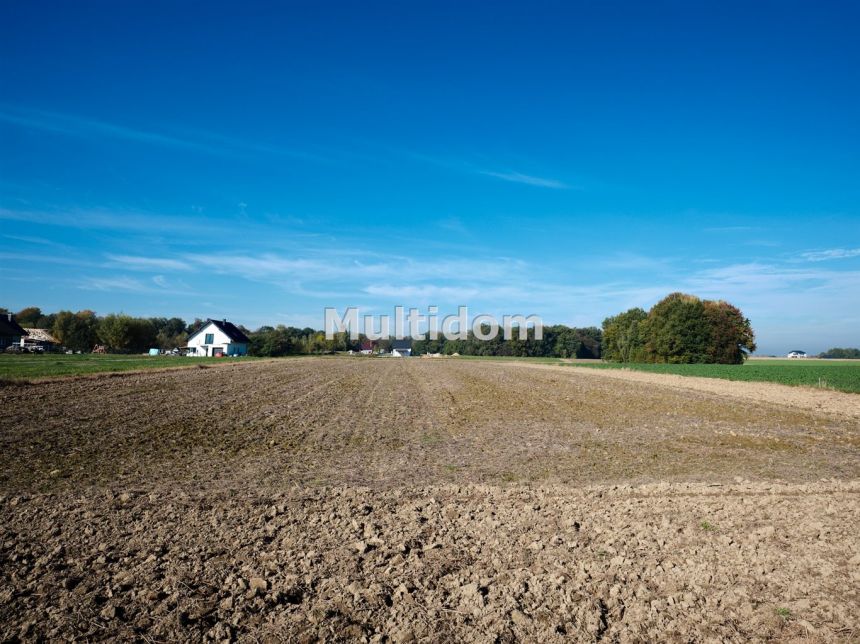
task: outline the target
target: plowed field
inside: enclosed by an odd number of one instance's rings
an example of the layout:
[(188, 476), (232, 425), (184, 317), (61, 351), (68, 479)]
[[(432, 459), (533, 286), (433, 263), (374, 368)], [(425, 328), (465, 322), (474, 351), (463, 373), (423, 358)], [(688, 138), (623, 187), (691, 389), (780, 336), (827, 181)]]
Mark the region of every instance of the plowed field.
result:
[(640, 381), (588, 370), (475, 361), (367, 358), (278, 360), (199, 369), (86, 377), (0, 387), (0, 636), (4, 639), (171, 640), (562, 641), (855, 640), (860, 612), (860, 419), (851, 412), (856, 395), (828, 392), (828, 403), (781, 404), (782, 387), (757, 398), (737, 382), (734, 391), (699, 390), (656, 375)]

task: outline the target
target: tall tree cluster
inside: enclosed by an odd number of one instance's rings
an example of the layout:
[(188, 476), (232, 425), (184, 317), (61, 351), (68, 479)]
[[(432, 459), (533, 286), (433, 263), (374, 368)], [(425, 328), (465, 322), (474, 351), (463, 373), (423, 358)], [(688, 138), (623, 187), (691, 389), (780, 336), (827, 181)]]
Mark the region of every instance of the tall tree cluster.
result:
[(749, 321), (738, 308), (725, 301), (703, 300), (695, 296), (682, 293), (672, 293), (652, 307), (647, 313), (637, 307), (603, 321), (603, 357), (608, 360), (622, 362), (671, 363), (706, 363), (741, 364), (756, 347), (754, 333)]
[(83, 310), (76, 313), (69, 311), (61, 311), (55, 314), (53, 323), (50, 329), (52, 334), (60, 344), (71, 350), (85, 352), (91, 350), (98, 341), (99, 319), (93, 311)]

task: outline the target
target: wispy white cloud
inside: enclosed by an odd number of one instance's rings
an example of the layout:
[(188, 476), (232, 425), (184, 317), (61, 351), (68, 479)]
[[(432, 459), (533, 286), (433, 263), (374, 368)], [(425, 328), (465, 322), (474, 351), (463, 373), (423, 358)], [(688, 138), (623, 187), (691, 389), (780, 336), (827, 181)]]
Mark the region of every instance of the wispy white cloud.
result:
[(208, 268), (219, 273), (230, 273), (253, 279), (266, 279), (293, 276), (318, 281), (371, 279), (388, 278), (392, 275), (405, 282), (449, 279), (479, 281), (497, 280), (525, 270), (528, 264), (514, 258), (492, 257), (477, 259), (447, 258), (434, 258), (424, 261), (414, 258), (390, 254), (377, 253), (368, 257), (360, 252), (351, 252), (336, 248), (317, 248), (312, 251), (313, 257), (301, 256), (286, 256), (275, 253), (266, 253), (259, 255), (208, 253), (183, 254), (180, 260), (190, 264)]
[[(218, 274), (234, 274), (245, 278), (263, 280), (291, 275), (305, 275), (318, 277), (324, 277), (332, 274), (333, 267), (326, 262), (316, 259), (294, 258), (272, 253), (267, 253), (256, 256), (239, 254), (203, 253), (184, 254), (182, 260), (198, 267), (204, 267)], [(342, 269), (336, 273), (342, 274)]]
[(708, 227), (704, 229), (704, 232), (713, 233), (740, 233), (761, 230), (762, 227), (745, 225), (737, 225), (733, 226), (726, 226)]
[(561, 181), (533, 176), (514, 171), (508, 172), (501, 172), (486, 170), (481, 170), (477, 173), (500, 179), (504, 181), (554, 189), (569, 189), (570, 186)]
[(774, 248), (782, 246), (782, 242), (777, 240), (769, 239), (744, 239), (742, 243), (747, 246), (761, 247), (768, 248)]
[(173, 136), (98, 120), (36, 109), (18, 109), (0, 108), (0, 120), (29, 129), (35, 129), (69, 136), (86, 137), (96, 134), (121, 139), (164, 146), (199, 150), (211, 153), (220, 153), (219, 149), (198, 141), (189, 140)]
[(25, 265), (28, 263), (34, 266), (38, 266), (42, 264), (52, 264), (83, 267), (92, 267), (97, 268), (102, 266), (99, 263), (76, 257), (65, 255), (54, 254), (50, 255), (45, 255), (29, 253), (0, 253), (0, 260), (5, 260), (12, 264)]
[(851, 284), (860, 285), (860, 271), (843, 271), (808, 268), (800, 268), (770, 263), (753, 262), (732, 264), (699, 272), (686, 280), (688, 285), (701, 291), (713, 292), (720, 290), (766, 297), (787, 293), (797, 298), (800, 306), (800, 300), (811, 291), (820, 291), (824, 289), (841, 289)]
[(490, 177), (504, 181), (540, 187), (556, 189), (569, 189), (573, 187), (561, 181), (527, 174), (509, 169), (504, 171), (495, 170), (488, 168), (498, 164), (486, 161), (476, 162), (461, 158), (437, 156), (409, 149), (383, 146), (382, 150), (391, 155), (399, 156), (442, 168), (459, 173)]
[(107, 255), (108, 259), (113, 263), (119, 265), (124, 268), (136, 270), (168, 270), (183, 271), (191, 269), (191, 265), (181, 260), (169, 258), (150, 257), (146, 257), (122, 255)]
[(125, 276), (119, 276), (115, 277), (89, 277), (85, 278), (78, 283), (78, 287), (83, 290), (104, 291), (109, 292), (116, 291), (120, 291), (141, 293), (152, 292), (154, 289), (151, 283), (134, 278)]
[(169, 215), (139, 211), (100, 208), (92, 209), (73, 208), (50, 210), (19, 210), (0, 207), (0, 220), (25, 222), (40, 226), (47, 226), (86, 230), (151, 233), (155, 234), (166, 233), (195, 232), (195, 236), (219, 237), (235, 232), (235, 228), (224, 222), (215, 219), (196, 216)]
[(233, 155), (238, 151), (300, 158), (304, 160), (329, 161), (325, 156), (291, 148), (225, 136), (217, 133), (187, 128), (178, 129), (176, 133), (167, 133), (132, 127), (126, 125), (68, 114), (29, 108), (0, 106), (0, 120), (24, 128), (80, 138), (88, 138), (96, 135), (110, 138), (166, 147), (184, 149), (222, 156)]
[(73, 280), (74, 285), (81, 290), (107, 292), (121, 292), (147, 294), (172, 295), (187, 297), (195, 292), (189, 285), (181, 281), (171, 281), (166, 276), (158, 274), (146, 279), (123, 275), (109, 276), (87, 276)]
[(438, 227), (462, 235), (468, 235), (469, 231), (461, 219), (457, 217), (449, 217), (438, 220), (437, 223)]
[(65, 245), (51, 240), (46, 239), (42, 237), (22, 235), (9, 235), (7, 234), (2, 237), (14, 241), (43, 246), (48, 246), (60, 248), (69, 248)]
[(227, 153), (232, 154), (236, 151), (280, 157), (286, 157), (326, 164), (331, 163), (347, 155), (344, 151), (313, 145), (312, 151), (233, 137), (223, 135), (215, 132), (186, 128), (180, 130), (182, 134), (190, 138), (204, 140), (209, 145), (218, 149), (220, 153)]
[(816, 262), (856, 257), (860, 256), (860, 248), (848, 249), (839, 248), (835, 249), (831, 249), (805, 252), (800, 255), (808, 261)]
[(301, 149), (228, 136), (214, 132), (184, 127), (168, 133), (69, 114), (18, 106), (0, 105), (0, 121), (24, 128), (79, 138), (90, 138), (97, 136), (219, 155), (234, 155), (240, 152), (289, 157), (322, 163), (354, 163), (356, 158), (384, 161), (373, 155), (386, 150), (389, 155), (406, 156), (416, 160), (453, 170), (488, 176), (509, 182), (554, 189), (568, 189), (572, 187), (561, 181), (526, 174), (516, 171), (497, 171), (481, 169), (470, 162), (458, 159), (443, 159), (420, 153), (376, 145), (377, 152), (373, 153), (314, 145), (307, 149)]
[(408, 285), (374, 284), (364, 288), (363, 292), (373, 296), (377, 296), (389, 299), (400, 299), (405, 302), (412, 302), (419, 303), (430, 302), (447, 303), (451, 302), (462, 303), (472, 300), (480, 294), (480, 289), (466, 286), (441, 286), (430, 284), (416, 286)]
[(665, 270), (676, 261), (676, 258), (664, 256), (656, 256), (620, 251), (603, 256), (588, 258), (588, 265), (595, 268), (604, 268), (616, 270)]

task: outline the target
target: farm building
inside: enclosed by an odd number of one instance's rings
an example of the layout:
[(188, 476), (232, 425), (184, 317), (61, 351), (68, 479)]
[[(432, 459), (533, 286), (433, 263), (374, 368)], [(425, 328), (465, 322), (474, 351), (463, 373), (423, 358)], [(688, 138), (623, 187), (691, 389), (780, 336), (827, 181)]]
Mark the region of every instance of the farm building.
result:
[(39, 351), (49, 351), (55, 348), (59, 343), (47, 330), (35, 328), (25, 328), (26, 335), (21, 338), (20, 344), (23, 349)]
[(4, 351), (10, 346), (20, 344), (22, 337), (26, 336), (26, 331), (16, 322), (12, 313), (0, 314), (0, 351)]
[(374, 353), (377, 349), (377, 342), (375, 341), (366, 340), (361, 343), (360, 349), (360, 353), (364, 355), (370, 355)]
[(794, 350), (787, 353), (787, 358), (792, 359), (801, 359), (809, 357), (806, 352), (801, 350)]
[(391, 355), (395, 357), (410, 357), (412, 353), (412, 340), (393, 340), (391, 344)]
[(239, 328), (226, 320), (216, 320), (208, 319), (206, 323), (195, 333), (189, 337), (186, 353), (191, 356), (240, 356), (247, 355), (249, 339)]

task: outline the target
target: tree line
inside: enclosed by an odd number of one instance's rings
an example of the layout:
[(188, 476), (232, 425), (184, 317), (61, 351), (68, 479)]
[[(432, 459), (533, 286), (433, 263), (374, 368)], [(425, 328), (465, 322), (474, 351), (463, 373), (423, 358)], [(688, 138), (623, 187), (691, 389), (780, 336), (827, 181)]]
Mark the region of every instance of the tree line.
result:
[[(474, 333), (470, 330), (466, 339), (449, 340), (443, 337), (431, 341), (428, 333), (413, 342), (413, 353), (452, 354), (484, 356), (539, 357), (570, 358), (601, 358), (602, 330), (596, 327), (578, 328), (561, 325), (543, 326), (541, 339), (535, 338), (535, 328), (524, 329), (526, 337), (521, 339), (516, 328), (511, 339), (505, 341), (499, 333), (493, 340), (485, 341), (475, 337)], [(482, 330), (483, 334), (488, 334), (490, 327), (485, 325)]]
[[(27, 307), (14, 314), (16, 320), (21, 327), (46, 329), (65, 349), (87, 353), (100, 344), (113, 353), (143, 353), (154, 347), (167, 351), (187, 345), (188, 338), (207, 322), (199, 318), (190, 323), (178, 317), (135, 317), (120, 313), (101, 316), (90, 310), (43, 313), (39, 307)], [(240, 324), (236, 326), (250, 338), (249, 354), (260, 356), (279, 356), (299, 354), (322, 354), (359, 348), (360, 341), (350, 342), (346, 334), (337, 334), (333, 340), (327, 340), (323, 331), (306, 328), (263, 326), (253, 332)], [(0, 312), (7, 313), (7, 309), (0, 308)]]
[[(189, 337), (203, 326), (204, 320), (196, 319), (190, 324), (180, 318), (134, 317), (120, 313), (101, 316), (90, 310), (43, 313), (39, 307), (26, 307), (14, 315), (22, 327), (46, 329), (63, 346), (70, 350), (87, 352), (102, 344), (108, 351), (118, 353), (143, 353), (152, 348), (167, 350), (185, 346)], [(574, 358), (600, 358), (602, 331), (597, 327), (581, 328), (554, 325), (543, 327), (543, 339), (537, 340), (533, 328), (527, 329), (526, 338), (503, 341), (500, 335), (492, 341), (480, 341), (471, 331), (464, 340), (429, 339), (429, 334), (413, 339), (413, 354), (431, 353), (492, 356), (516, 356)], [(330, 340), (321, 330), (282, 326), (263, 326), (254, 331), (238, 326), (250, 339), (249, 350), (250, 355), (270, 357), (307, 354), (321, 354), (359, 350), (368, 341), (364, 334), (352, 341), (346, 333), (338, 333)], [(375, 346), (378, 351), (390, 351), (391, 340), (379, 340)]]
[[(602, 358), (609, 361), (659, 363), (715, 363), (740, 364), (757, 347), (750, 322), (737, 307), (725, 301), (705, 300), (683, 293), (672, 293), (648, 310), (633, 308), (604, 320), (601, 327), (576, 328), (563, 325), (544, 326), (542, 339), (537, 339), (533, 328), (526, 329), (526, 337), (503, 340), (500, 335), (490, 341), (480, 340), (470, 331), (466, 339), (430, 339), (427, 334), (413, 339), (413, 354), (433, 353), (490, 356), (575, 358)], [(206, 322), (198, 318), (189, 324), (181, 318), (133, 317), (121, 313), (101, 316), (90, 310), (44, 313), (37, 307), (28, 307), (15, 314), (21, 326), (47, 329), (65, 348), (77, 351), (91, 351), (95, 345), (103, 345), (111, 352), (140, 353), (156, 347), (165, 351), (180, 347)], [(366, 344), (365, 336), (353, 341), (343, 332), (328, 340), (323, 331), (287, 326), (261, 326), (255, 332), (238, 326), (250, 338), (249, 354), (259, 356), (277, 356), (358, 351)], [(858, 349), (836, 349), (826, 352), (822, 357), (860, 357)], [(383, 340), (376, 343), (377, 350), (388, 350), (391, 342)]]
[(21, 327), (46, 329), (63, 346), (72, 351), (90, 352), (97, 345), (104, 345), (110, 352), (123, 353), (141, 353), (153, 348), (169, 350), (185, 345), (188, 337), (204, 324), (204, 320), (196, 319), (190, 324), (177, 317), (168, 318), (158, 317), (145, 318), (129, 316), (121, 313), (101, 316), (90, 310), (74, 312), (65, 310), (54, 313), (43, 313), (39, 307), (27, 307), (15, 314), (16, 321)]
[(860, 359), (860, 349), (856, 348), (832, 348), (818, 355), (820, 358), (835, 359)]
[[(601, 330), (597, 328), (579, 329), (558, 325), (543, 328), (543, 339), (535, 339), (534, 328), (528, 329), (527, 338), (503, 341), (500, 336), (491, 341), (478, 340), (470, 330), (467, 340), (449, 340), (442, 337), (432, 341), (427, 334), (412, 339), (413, 354), (429, 353), (494, 356), (569, 357), (598, 358), (600, 354)], [(358, 351), (368, 343), (367, 337), (361, 333), (356, 341), (344, 333), (336, 333), (332, 339), (326, 339), (325, 333), (310, 328), (276, 327), (265, 326), (248, 334), (251, 342), (248, 352), (258, 356), (278, 356), (296, 354), (316, 354), (346, 351)], [(388, 352), (391, 348), (391, 340), (384, 339), (373, 342), (375, 351)]]

